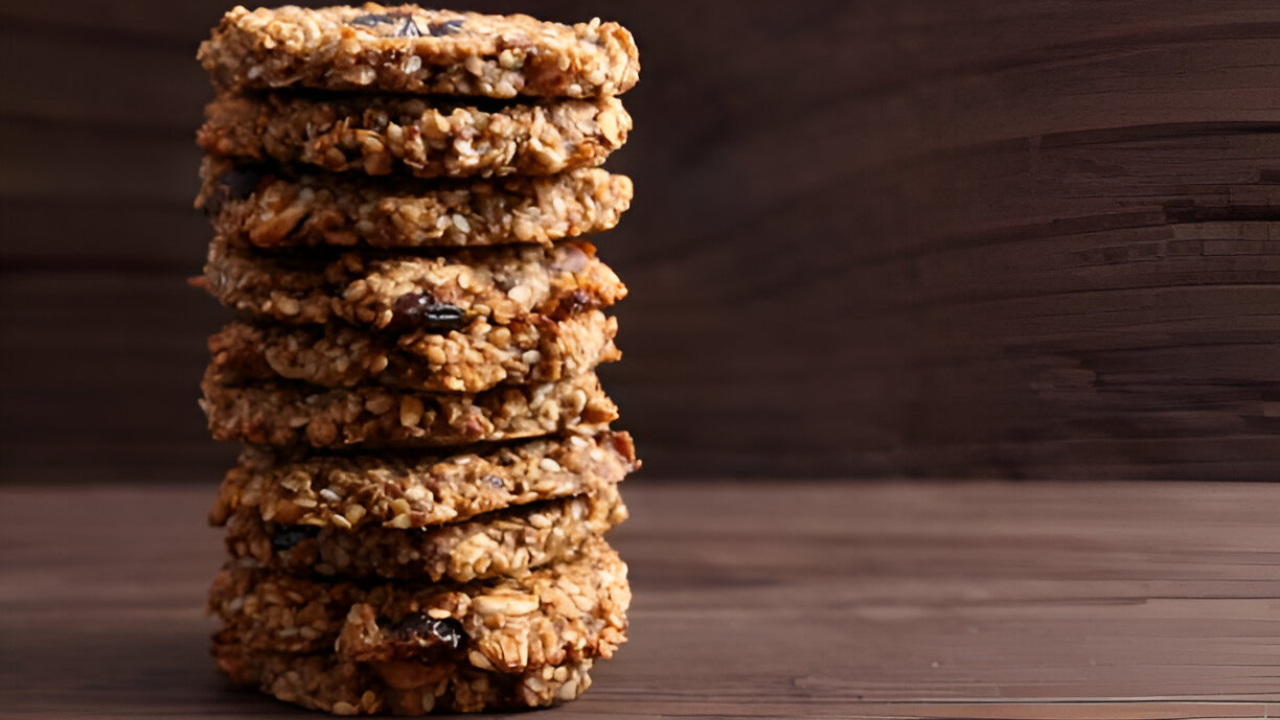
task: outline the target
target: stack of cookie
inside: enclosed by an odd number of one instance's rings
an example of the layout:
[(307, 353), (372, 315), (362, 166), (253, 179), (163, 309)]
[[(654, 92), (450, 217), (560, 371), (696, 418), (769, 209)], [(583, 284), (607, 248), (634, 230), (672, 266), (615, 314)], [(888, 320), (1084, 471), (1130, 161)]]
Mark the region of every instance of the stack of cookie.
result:
[(215, 657), (225, 673), (284, 700), (341, 714), (495, 709), (551, 705), (584, 692), (593, 660), (610, 656), (625, 637), (629, 589), (624, 565), (602, 536), (627, 516), (616, 485), (638, 465), (629, 435), (608, 429), (618, 414), (593, 373), (599, 363), (617, 360), (616, 322), (602, 311), (625, 296), (625, 286), (580, 236), (613, 228), (632, 198), (630, 180), (597, 168), (625, 139), (632, 122), (617, 98), (638, 80), (636, 49), (625, 28), (597, 21), (570, 27), (531, 19), (370, 5), (358, 8), (231, 10), (198, 55), (218, 91), (199, 134), (204, 185), (198, 200), (216, 229), (201, 285), (240, 315), (213, 337), (203, 403), (214, 438), (248, 445), (223, 485), (212, 520), (226, 527), (230, 561), (214, 581), (210, 604), (224, 626), (215, 637)]

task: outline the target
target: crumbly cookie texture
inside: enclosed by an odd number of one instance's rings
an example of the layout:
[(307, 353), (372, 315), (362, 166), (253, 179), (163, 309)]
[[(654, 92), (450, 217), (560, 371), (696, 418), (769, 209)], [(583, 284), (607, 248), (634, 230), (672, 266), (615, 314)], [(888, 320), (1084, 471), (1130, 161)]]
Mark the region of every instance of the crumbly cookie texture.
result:
[(371, 447), (437, 447), (526, 438), (569, 432), (588, 434), (604, 430), (606, 425), (617, 418), (617, 408), (605, 394), (593, 373), (543, 385), (501, 388), (472, 395), (400, 392), (374, 386), (329, 391), (295, 383), (264, 383), (242, 386), (227, 386), (211, 367), (204, 377), (202, 404), (214, 439), (276, 446), (309, 445), (320, 449), (359, 445)]
[(522, 575), (466, 584), (378, 583), (316, 580), (230, 564), (217, 575), (209, 593), (209, 610), (224, 623), (215, 641), (253, 651), (307, 653), (334, 650), (338, 656), (360, 662), (411, 661), (425, 666), (458, 664), (501, 673), (519, 673), (537, 667), (611, 656), (625, 638), (630, 593), (626, 566), (604, 540), (596, 538), (579, 559), (542, 568)]
[(214, 654), (218, 666), (235, 683), (256, 687), (282, 701), (343, 716), (388, 714), (415, 717), (435, 712), (472, 712), (514, 710), (553, 706), (575, 699), (589, 688), (591, 660), (531, 669), (521, 674), (492, 673), (467, 666), (426, 666), (407, 662), (357, 663), (329, 653), (293, 654), (248, 651), (235, 645), (215, 643)]
[(584, 310), (610, 306), (626, 296), (626, 286), (595, 254), (594, 245), (579, 241), (562, 242), (552, 247), (522, 246), (456, 251), (445, 256), (422, 257), (349, 251), (329, 260), (262, 255), (230, 248), (217, 240), (211, 246), (204, 277), (197, 282), (228, 307), (291, 324), (317, 324), (338, 320), (376, 330), (449, 332), (464, 329), (478, 318), (499, 326), (533, 314), (559, 319)]
[(264, 89), (288, 87), (451, 95), (585, 97), (622, 94), (637, 83), (639, 70), (638, 53), (630, 32), (615, 23), (595, 20), (570, 26), (540, 21), (524, 15), (499, 16), (423, 9), (415, 5), (385, 6), (370, 3), (360, 7), (247, 9), (238, 6), (226, 14), (210, 39), (201, 44), (197, 57), (217, 87), (230, 90)]
[(538, 315), (500, 327), (501, 331), (481, 320), (462, 330), (440, 334), (419, 332), (396, 337), (340, 325), (286, 326), (232, 322), (208, 340), (213, 365), (221, 376), (231, 378), (231, 384), (278, 379), (298, 380), (325, 387), (349, 387), (365, 384), (431, 392), (481, 392), (499, 385), (519, 385), (552, 382), (591, 371), (599, 364), (618, 360), (622, 355), (614, 343), (617, 320), (594, 310), (579, 312), (559, 322)]
[(204, 183), (195, 205), (209, 215), (217, 235), (234, 246), (279, 247), (302, 246), (359, 246), (377, 248), (463, 247), (521, 243), (549, 244), (553, 241), (612, 229), (630, 205), (634, 188), (629, 178), (599, 169), (578, 169), (552, 176), (445, 182), (387, 178), (371, 182), (340, 174), (292, 172), (263, 165), (238, 165), (224, 159), (206, 157), (201, 172)]
[(610, 153), (624, 145), (633, 122), (618, 99), (610, 96), (592, 100), (557, 100), (505, 106), (465, 105), (450, 101), (389, 96), (220, 96), (206, 107), (206, 121), (197, 134), (197, 143), (209, 154), (244, 160), (299, 163), (337, 172), (355, 171), (378, 177), (398, 172), (424, 178), (505, 176), (515, 174), (540, 176), (601, 165)]
[(356, 531), (327, 527), (282, 524), (263, 521), (259, 515), (247, 510), (231, 515), (225, 544), (232, 557), (252, 559), (261, 567), (302, 575), (315, 575), (323, 577), (450, 580), (460, 582), (520, 574), (553, 563), (561, 563), (577, 557), (586, 543), (626, 520), (627, 511), (613, 482), (589, 488), (588, 494), (508, 508), (467, 520), (426, 529), (390, 529), (366, 527)]
[(447, 455), (411, 453), (383, 453), (376, 455), (320, 455), (249, 447), (243, 452), (237, 465), (227, 473), (209, 519), (213, 525), (224, 525), (232, 514), (247, 513), (269, 522), (346, 530), (425, 528), (451, 522), (458, 522), (506, 508), (582, 494), (593, 488), (615, 484), (640, 466), (630, 435), (624, 432), (604, 432), (599, 435), (541, 439), (501, 446), (486, 446)]

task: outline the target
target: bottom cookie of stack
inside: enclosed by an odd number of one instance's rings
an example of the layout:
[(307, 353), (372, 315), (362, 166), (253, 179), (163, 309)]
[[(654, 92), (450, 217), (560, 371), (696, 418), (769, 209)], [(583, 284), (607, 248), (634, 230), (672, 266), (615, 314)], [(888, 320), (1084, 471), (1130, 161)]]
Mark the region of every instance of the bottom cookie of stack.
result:
[(440, 673), (412, 671), (401, 677), (329, 655), (295, 655), (245, 652), (233, 646), (215, 646), (215, 653), (219, 666), (236, 683), (255, 686), (282, 701), (339, 715), (381, 714), (420, 715), (435, 712), (479, 712), (548, 707), (575, 699), (590, 687), (591, 660), (557, 666), (545, 666), (519, 674), (504, 675), (467, 668), (449, 669)]
[(210, 609), (225, 625), (215, 637), (215, 656), (221, 669), (238, 683), (254, 685), (282, 700), (341, 714), (378, 713), (419, 714), (436, 710), (473, 711), (545, 706), (573, 699), (590, 685), (588, 671), (594, 658), (608, 658), (625, 639), (630, 594), (626, 566), (603, 540), (595, 537), (584, 546), (579, 559), (518, 576), (463, 584), (428, 584), (336, 582), (295, 577), (240, 564), (229, 565), (218, 575), (210, 594)]

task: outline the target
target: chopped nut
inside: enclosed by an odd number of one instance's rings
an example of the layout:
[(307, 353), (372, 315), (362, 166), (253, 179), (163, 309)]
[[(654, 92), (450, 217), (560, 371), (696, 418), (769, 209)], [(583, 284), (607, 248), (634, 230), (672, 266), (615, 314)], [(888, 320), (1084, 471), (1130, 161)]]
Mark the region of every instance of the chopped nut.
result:
[(421, 400), (413, 396), (406, 395), (401, 397), (400, 404), (400, 421), (403, 426), (408, 427), (416, 427), (422, 419), (425, 408)]
[(497, 595), (485, 595), (474, 598), (473, 606), (481, 615), (494, 615), (499, 613), (509, 616), (518, 616), (534, 612), (539, 606), (538, 600), (535, 596)]

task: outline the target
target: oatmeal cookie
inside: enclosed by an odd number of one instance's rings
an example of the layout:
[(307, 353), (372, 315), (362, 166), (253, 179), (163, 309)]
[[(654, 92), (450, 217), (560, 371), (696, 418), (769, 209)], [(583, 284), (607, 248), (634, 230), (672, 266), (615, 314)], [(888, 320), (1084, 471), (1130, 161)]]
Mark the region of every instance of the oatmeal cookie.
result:
[(201, 44), (197, 57), (217, 87), (236, 91), (294, 87), (399, 93), (478, 95), (505, 98), (517, 96), (582, 97), (622, 94), (637, 83), (639, 70), (638, 53), (630, 32), (617, 24), (597, 20), (568, 26), (519, 15), (502, 16), (424, 9), (415, 5), (383, 6), (371, 3), (362, 6), (308, 9), (291, 6), (250, 11), (240, 6), (226, 13), (210, 39)]
[(233, 384), (285, 378), (333, 388), (375, 384), (392, 388), (433, 392), (481, 392), (499, 385), (519, 385), (552, 382), (593, 370), (599, 364), (620, 360), (621, 354), (614, 343), (618, 323), (598, 310), (587, 310), (558, 321), (535, 315), (497, 327), (478, 319), (464, 329), (440, 333), (417, 331), (398, 336), (369, 332), (343, 325), (303, 326), (264, 325), (240, 321), (231, 322), (208, 340), (215, 371)]
[(499, 326), (534, 314), (560, 319), (580, 311), (610, 306), (625, 297), (627, 289), (615, 273), (596, 256), (593, 244), (579, 241), (562, 242), (552, 247), (520, 246), (459, 251), (427, 257), (351, 251), (328, 257), (303, 257), (256, 253), (230, 248), (225, 242), (212, 243), (204, 276), (195, 282), (223, 303), (237, 310), (291, 324), (318, 324), (338, 320), (374, 330), (451, 332), (463, 330), (478, 318)]
[(582, 494), (593, 488), (621, 482), (627, 474), (641, 467), (630, 435), (624, 432), (604, 432), (597, 435), (573, 435), (563, 438), (546, 438), (505, 445), (470, 448), (445, 455), (388, 451), (375, 455), (319, 454), (251, 447), (242, 453), (238, 463), (227, 473), (210, 516), (211, 524), (222, 526), (235, 513), (249, 513), (267, 522), (348, 530), (425, 528), (464, 520), (506, 508)]
[(399, 392), (384, 388), (364, 386), (339, 390), (321, 389), (299, 383), (269, 382), (239, 386), (226, 385), (211, 367), (203, 382), (203, 407), (214, 439), (277, 446), (308, 445), (321, 449), (360, 445), (371, 447), (437, 447), (526, 438), (569, 432), (588, 434), (602, 430), (617, 417), (617, 408), (605, 394), (593, 373), (542, 385), (500, 388), (472, 395)]
[(425, 665), (458, 664), (504, 673), (521, 673), (530, 668), (611, 656), (624, 641), (631, 595), (626, 566), (604, 540), (596, 538), (576, 561), (556, 564), (517, 576), (464, 584), (414, 583), (362, 583), (312, 579), (229, 564), (216, 576), (209, 594), (209, 610), (224, 623), (214, 641), (248, 650), (302, 654), (334, 650), (338, 656), (359, 662), (406, 661)]
[(402, 662), (357, 663), (330, 653), (296, 654), (248, 651), (236, 645), (216, 643), (213, 651), (218, 666), (235, 683), (252, 686), (280, 700), (307, 708), (344, 716), (386, 714), (408, 716), (434, 713), (515, 710), (553, 706), (575, 699), (589, 688), (591, 660), (534, 668), (520, 674), (493, 673), (468, 666), (430, 665)]
[(247, 509), (231, 515), (227, 523), (226, 545), (232, 557), (252, 559), (261, 567), (297, 574), (312, 574), (324, 577), (451, 580), (461, 582), (519, 574), (554, 563), (562, 563), (578, 557), (585, 544), (624, 521), (628, 515), (614, 482), (599, 482), (587, 488), (587, 494), (517, 506), (431, 528), (383, 528), (366, 526), (358, 530), (263, 521), (258, 514)]
[(617, 98), (541, 101), (515, 105), (467, 104), (448, 100), (389, 96), (304, 96), (272, 94), (264, 96), (220, 96), (206, 107), (206, 121), (197, 134), (198, 145), (210, 154), (246, 161), (272, 160), (283, 163), (298, 163), (336, 172), (354, 171), (377, 177), (399, 172), (423, 178), (521, 175), (551, 175), (572, 169), (596, 167), (625, 142), (633, 121)]
[(374, 182), (339, 174), (293, 171), (260, 164), (239, 164), (207, 156), (202, 167), (203, 186), (195, 205), (209, 215), (217, 235), (236, 247), (349, 246), (387, 249), (480, 246), (521, 243), (549, 244), (554, 241), (612, 229), (630, 205), (634, 188), (629, 178), (599, 169), (581, 169), (550, 176), (461, 181), (431, 181), (388, 177)]

